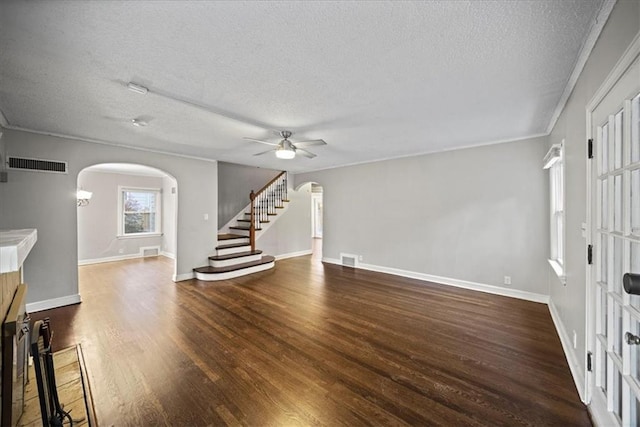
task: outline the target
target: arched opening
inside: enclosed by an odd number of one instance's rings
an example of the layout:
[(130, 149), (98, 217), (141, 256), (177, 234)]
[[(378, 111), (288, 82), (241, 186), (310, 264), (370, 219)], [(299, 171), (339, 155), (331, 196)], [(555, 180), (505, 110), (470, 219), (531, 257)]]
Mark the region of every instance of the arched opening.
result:
[(172, 260), (174, 278), (177, 273), (176, 269), (177, 239), (177, 180), (169, 174), (161, 170), (143, 165), (123, 163), (104, 163), (87, 167), (80, 172), (77, 179), (78, 197), (77, 227), (78, 233), (78, 266), (131, 259), (163, 256)]
[(324, 191), (323, 187), (319, 183), (313, 182), (306, 182), (297, 186), (295, 189), (297, 191), (305, 189), (311, 193), (311, 203), (310, 207), (311, 225), (311, 230), (310, 237), (311, 241), (312, 259), (318, 262), (322, 262), (323, 242), (324, 208), (324, 199), (323, 195)]

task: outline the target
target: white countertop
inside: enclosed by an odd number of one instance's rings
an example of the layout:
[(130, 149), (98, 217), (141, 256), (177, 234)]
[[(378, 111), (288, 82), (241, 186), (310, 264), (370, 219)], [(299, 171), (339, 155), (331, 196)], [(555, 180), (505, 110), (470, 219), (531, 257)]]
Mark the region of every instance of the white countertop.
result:
[(20, 230), (0, 230), (0, 273), (4, 273), (18, 271), (22, 266), (26, 258), (33, 247), (37, 240), (37, 229), (22, 229)]

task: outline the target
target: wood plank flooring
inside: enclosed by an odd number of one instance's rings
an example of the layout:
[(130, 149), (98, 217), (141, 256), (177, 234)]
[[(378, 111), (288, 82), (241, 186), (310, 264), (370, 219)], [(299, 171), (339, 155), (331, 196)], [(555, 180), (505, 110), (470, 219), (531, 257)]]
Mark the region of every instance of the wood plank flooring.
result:
[(172, 261), (161, 257), (79, 267), (82, 304), (33, 314), (34, 319), (50, 316), (58, 348), (82, 343), (94, 398), (97, 420), (102, 425), (248, 425), (252, 426), (325, 425), (564, 426), (591, 426), (586, 409), (580, 402), (546, 305), (322, 263), (309, 256), (278, 261), (275, 269), (223, 282), (171, 282)]

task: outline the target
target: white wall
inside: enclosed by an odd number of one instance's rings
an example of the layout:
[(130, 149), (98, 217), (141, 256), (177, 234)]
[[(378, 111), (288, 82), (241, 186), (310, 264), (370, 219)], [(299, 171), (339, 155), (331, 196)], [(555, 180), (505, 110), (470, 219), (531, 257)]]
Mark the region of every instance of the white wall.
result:
[(289, 206), (284, 213), (279, 214), (273, 225), (258, 235), (256, 242), (257, 249), (263, 250), (264, 254), (272, 255), (278, 257), (311, 252), (311, 185), (308, 184), (296, 191), (291, 188), (288, 191)]
[[(107, 258), (124, 257), (140, 254), (140, 247), (162, 246), (163, 236), (150, 237), (118, 238), (118, 186), (162, 189), (162, 177), (152, 177), (88, 171), (82, 171), (78, 178), (78, 185), (84, 189), (92, 192), (93, 194), (89, 204), (78, 208), (78, 262), (97, 261)], [(165, 211), (163, 208), (161, 220), (164, 220)], [(164, 205), (164, 193), (162, 199)]]
[(280, 171), (266, 169), (223, 162), (218, 162), (218, 219), (219, 227), (222, 227), (232, 219), (243, 209), (249, 204), (250, 200), (249, 195), (252, 190), (257, 192), (274, 177), (278, 175)]
[[(10, 171), (8, 183), (0, 184), (0, 229), (38, 228), (38, 241), (25, 264), (25, 281), (29, 284), (28, 303), (59, 298), (71, 298), (78, 295), (78, 279), (77, 210), (75, 197), (78, 174), (83, 168), (100, 163), (136, 163), (162, 170), (176, 178), (180, 190), (178, 194), (177, 251), (177, 268), (178, 278), (191, 277), (193, 268), (207, 265), (207, 257), (212, 254), (216, 244), (217, 220), (217, 163), (98, 144), (94, 144), (12, 130), (3, 130), (8, 155), (67, 161), (69, 165), (69, 175), (16, 171)], [(209, 221), (204, 220), (204, 213), (209, 214)]]
[(548, 178), (541, 168), (541, 161), (547, 149), (547, 137), (333, 169), (295, 175), (295, 185), (310, 181), (319, 183), (324, 189), (324, 221), (323, 258), (339, 259), (341, 253), (361, 255), (366, 264), (504, 288), (504, 276), (511, 276), (512, 285), (505, 288), (544, 296), (548, 294), (547, 267), (548, 239)]
[(175, 258), (176, 250), (176, 241), (177, 201), (177, 192), (178, 190), (176, 181), (172, 178), (168, 177), (162, 177), (162, 228), (163, 232), (162, 249), (163, 254), (172, 258)]
[(574, 89), (549, 138), (549, 144), (558, 143), (565, 138), (566, 226), (566, 247), (565, 262), (566, 286), (563, 286), (551, 269), (547, 266), (551, 302), (556, 308), (560, 318), (561, 326), (570, 337), (575, 330), (578, 338), (576, 350), (569, 346), (569, 359), (576, 363), (574, 372), (582, 376), (578, 381), (582, 383), (586, 360), (585, 340), (586, 336), (586, 240), (582, 235), (581, 226), (586, 220), (586, 117), (585, 108), (623, 53), (640, 29), (640, 2), (622, 0), (617, 2), (580, 76)]

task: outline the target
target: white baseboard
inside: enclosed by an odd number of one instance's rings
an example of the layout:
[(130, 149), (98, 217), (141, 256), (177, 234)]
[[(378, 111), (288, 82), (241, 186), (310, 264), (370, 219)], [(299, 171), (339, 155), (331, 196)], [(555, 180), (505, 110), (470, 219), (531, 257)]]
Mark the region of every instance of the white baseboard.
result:
[(574, 382), (582, 402), (585, 402), (585, 380), (584, 375), (572, 347), (572, 341), (566, 330), (559, 314), (552, 300), (549, 300), (548, 305), (550, 313), (561, 342), (565, 356), (574, 380)]
[(174, 253), (163, 251), (161, 251), (160, 254), (161, 255), (171, 259), (175, 260), (175, 257), (176, 258)]
[(31, 313), (46, 310), (69, 305), (81, 303), (81, 298), (80, 294), (74, 294), (76, 295), (71, 295), (57, 298), (29, 303), (26, 304), (26, 312)]
[[(530, 301), (547, 304), (549, 301), (549, 296), (520, 290), (501, 287), (485, 284), (456, 279), (393, 268), (361, 263), (358, 262), (356, 267), (361, 269), (389, 274), (447, 285), (488, 293)], [(339, 259), (327, 258), (323, 258), (322, 261), (333, 264), (342, 265)]]
[(312, 250), (302, 250), (304, 251), (300, 251), (283, 254), (275, 256), (275, 260), (277, 261), (289, 258), (303, 256), (310, 255), (312, 254)]
[(173, 275), (172, 279), (174, 282), (178, 282), (188, 280), (195, 278), (195, 274), (193, 272), (189, 272), (191, 273), (188, 273)]
[(94, 264), (111, 262), (120, 261), (138, 258), (142, 258), (140, 254), (129, 254), (127, 255), (121, 255), (117, 256), (92, 259), (79, 260), (78, 263), (79, 266)]
[[(144, 251), (150, 249), (156, 249), (159, 255), (164, 255), (165, 253), (160, 251), (160, 246), (150, 246), (148, 247), (140, 247), (138, 253), (122, 255), (93, 259), (78, 260), (78, 266), (86, 265), (119, 261), (140, 258), (144, 258)], [(168, 256), (171, 258), (175, 258), (175, 256)], [(156, 255), (149, 255), (152, 256), (158, 256)]]

